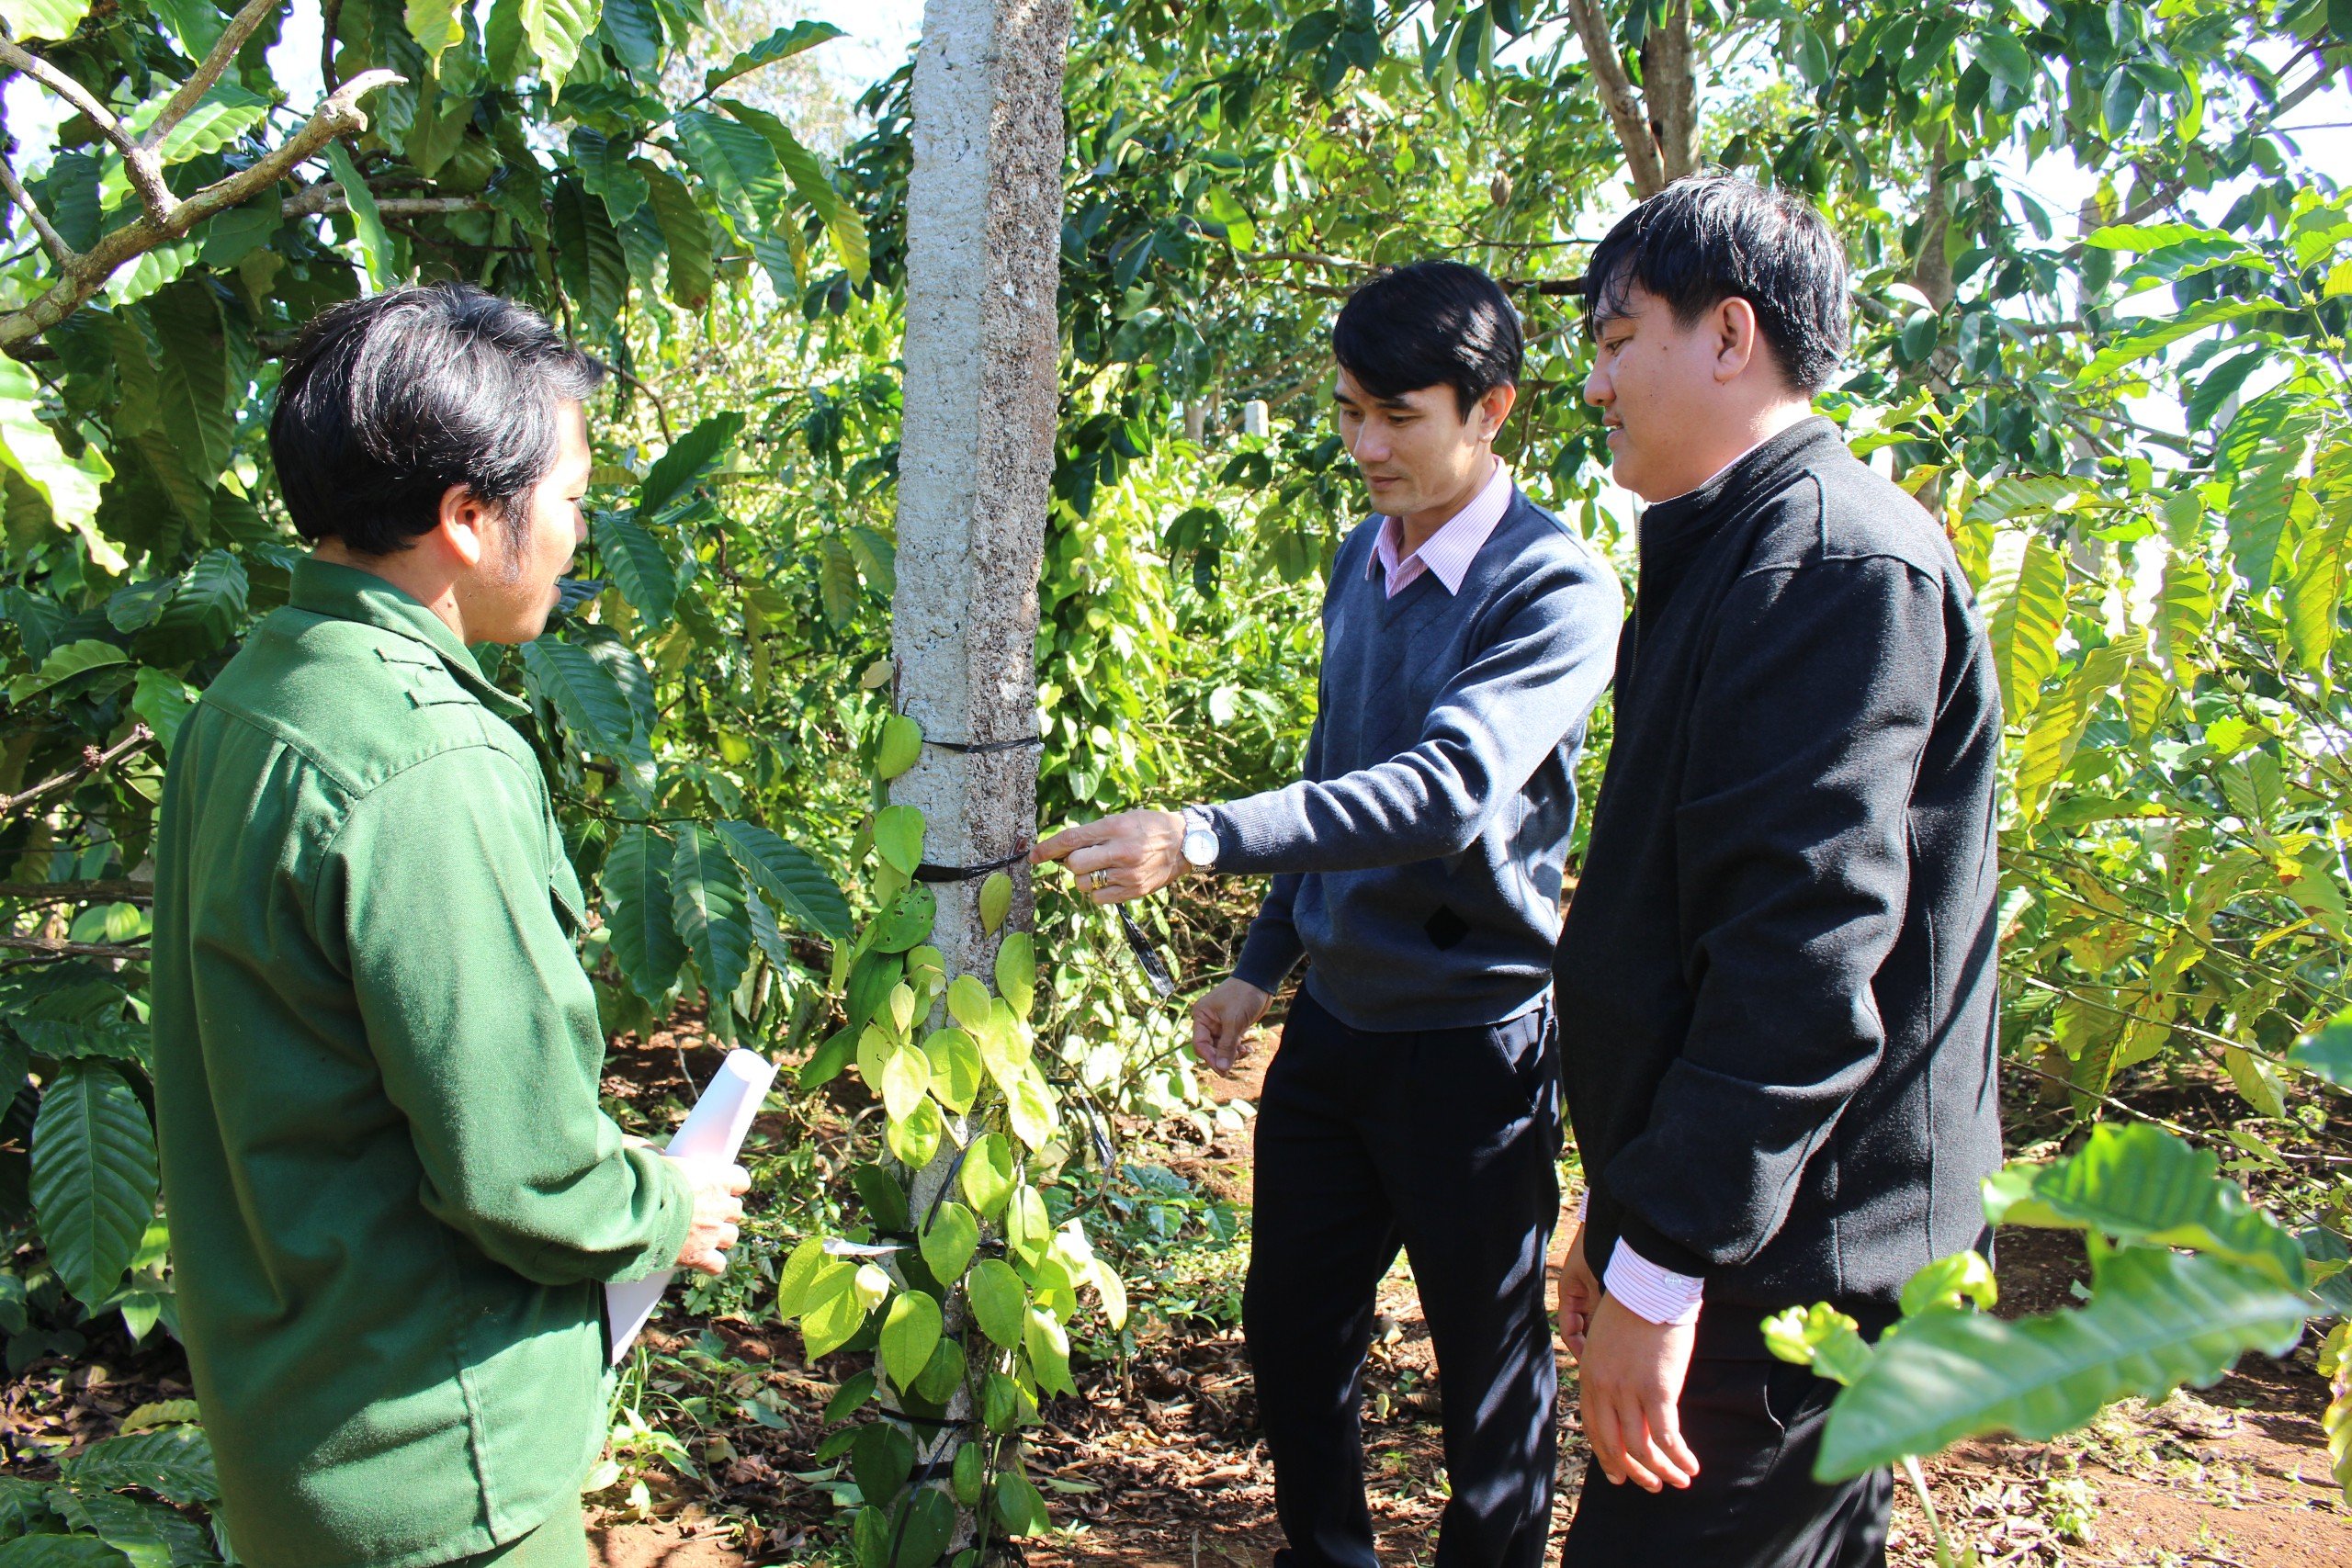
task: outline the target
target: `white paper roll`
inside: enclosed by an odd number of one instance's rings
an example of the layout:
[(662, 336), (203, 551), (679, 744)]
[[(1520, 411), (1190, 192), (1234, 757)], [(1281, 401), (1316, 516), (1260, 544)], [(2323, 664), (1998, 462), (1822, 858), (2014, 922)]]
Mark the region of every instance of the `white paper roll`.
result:
[[(730, 1052), (664, 1150), (670, 1157), (723, 1165), (733, 1164), (776, 1075), (775, 1065), (753, 1052), (739, 1048)], [(674, 1276), (673, 1269), (636, 1280), (606, 1286), (605, 1308), (614, 1364), (619, 1363)]]

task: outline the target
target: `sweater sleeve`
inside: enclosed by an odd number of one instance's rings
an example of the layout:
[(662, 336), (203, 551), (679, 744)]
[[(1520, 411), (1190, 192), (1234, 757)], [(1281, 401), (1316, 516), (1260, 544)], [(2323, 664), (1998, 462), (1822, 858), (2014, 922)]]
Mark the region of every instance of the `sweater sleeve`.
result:
[(379, 785), (355, 806), (326, 863), (358, 1006), (390, 1099), (405, 1118), (422, 1171), (419, 1198), (428, 1212), (515, 1272), (545, 1285), (636, 1277), (672, 1264), (692, 1222), (692, 1190), (684, 1173), (650, 1149), (628, 1147), (596, 1100), (604, 1046), (592, 989), (552, 902), (549, 834), (533, 781), (514, 759), (479, 746), (438, 754)]
[[(1296, 931), (1293, 909), (1302, 879), (1295, 873), (1274, 875), (1268, 893), (1248, 931), (1233, 976), (1270, 995), (1275, 994), (1304, 953), (1304, 944)], [(1321, 772), (1324, 718), (1318, 703), (1317, 716), (1312, 725), (1303, 761), (1303, 775), (1312, 780)], [(1221, 842), (1218, 870), (1226, 869)], [(1223, 823), (1216, 823), (1222, 839)]]
[(1299, 873), (1372, 869), (1459, 853), (1479, 839), (1562, 739), (1584, 722), (1611, 676), (1621, 601), (1613, 577), (1586, 562), (1507, 608), (1486, 645), (1437, 695), (1416, 743), (1399, 756), (1331, 780), (1309, 776), (1289, 786), (1207, 808), (1220, 834), (1219, 873)]
[(1899, 932), (1909, 886), (1908, 818), (1912, 789), (1938, 704), (1945, 630), (1939, 586), (1898, 559), (1864, 556), (1750, 574), (1724, 600), (1692, 705), (1690, 754), (1677, 817), (1679, 902), (1694, 1004), (1682, 1051), (1661, 1079), (1645, 1128), (1611, 1160), (1601, 1179), (1623, 1211), (1623, 1237), (1639, 1256), (1690, 1276), (1750, 1260), (1783, 1224), (1803, 1170), (1880, 1058), (1885, 1039), (1871, 986)]

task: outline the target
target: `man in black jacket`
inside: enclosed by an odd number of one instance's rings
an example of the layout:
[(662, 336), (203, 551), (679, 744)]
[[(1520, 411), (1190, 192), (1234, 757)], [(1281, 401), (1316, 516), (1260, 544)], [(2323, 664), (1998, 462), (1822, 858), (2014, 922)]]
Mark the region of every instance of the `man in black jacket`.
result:
[(1561, 1332), (1579, 1361), (1583, 1416), (1597, 1462), (1567, 1539), (1566, 1567), (1881, 1563), (1892, 1487), (1884, 1472), (1832, 1486), (1810, 1476), (1832, 1384), (1768, 1356), (1758, 1324), (1776, 1308), (1829, 1299), (1878, 1332), (1916, 1269), (1981, 1241), (1978, 1182), (2001, 1158), (1994, 1076), (1996, 684), (1970, 588), (1936, 519), (1856, 458), (1809, 404), (1846, 347), (1847, 279), (1838, 241), (1810, 206), (1734, 177), (1679, 181), (1623, 219), (1592, 255), (1585, 315), (1598, 349), (1585, 395), (1602, 411), (1618, 481), (1642, 498), (1637, 594), (1618, 653), (1612, 749), (1555, 966), (1566, 1101), (1590, 1190), (1560, 1282)]

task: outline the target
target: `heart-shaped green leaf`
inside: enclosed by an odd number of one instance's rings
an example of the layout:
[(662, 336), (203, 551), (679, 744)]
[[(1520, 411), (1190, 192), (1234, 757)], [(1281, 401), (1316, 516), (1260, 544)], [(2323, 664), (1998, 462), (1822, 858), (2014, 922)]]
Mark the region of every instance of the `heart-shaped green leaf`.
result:
[(961, 1279), (973, 1256), (978, 1241), (978, 1227), (970, 1211), (958, 1202), (943, 1202), (938, 1213), (924, 1232), (921, 1241), (921, 1252), (933, 1277), (944, 1285)]
[(880, 1334), (879, 1347), (883, 1363), (893, 1382), (905, 1388), (923, 1372), (940, 1338), (943, 1320), (940, 1306), (929, 1294), (920, 1291), (905, 1291), (892, 1302)]

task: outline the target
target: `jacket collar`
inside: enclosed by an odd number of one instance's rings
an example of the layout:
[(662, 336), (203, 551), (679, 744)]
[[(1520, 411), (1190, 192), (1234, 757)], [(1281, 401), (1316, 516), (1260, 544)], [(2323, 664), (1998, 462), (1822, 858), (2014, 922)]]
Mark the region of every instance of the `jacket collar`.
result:
[(418, 642), (435, 654), (466, 689), (501, 716), (515, 717), (528, 711), (526, 704), (487, 681), (474, 657), (447, 625), (429, 608), (386, 580), (371, 573), (310, 556), (296, 561), (291, 573), (290, 607), (311, 614), (366, 625)]
[(1831, 420), (1811, 414), (1753, 447), (1698, 488), (1645, 508), (1639, 522), (1643, 545), (1669, 545), (1689, 529), (1710, 524), (1730, 514), (1750, 498), (1777, 484), (1789, 470), (1810, 461), (1818, 461), (1829, 452), (1845, 453), (1841, 431)]

